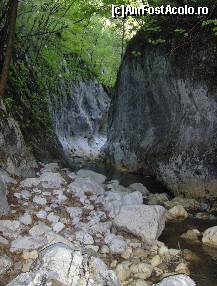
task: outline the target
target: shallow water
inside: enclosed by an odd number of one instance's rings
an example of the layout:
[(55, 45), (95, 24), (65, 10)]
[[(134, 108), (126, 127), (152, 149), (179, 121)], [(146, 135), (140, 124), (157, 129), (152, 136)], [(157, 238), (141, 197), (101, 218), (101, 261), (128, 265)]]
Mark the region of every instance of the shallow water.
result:
[[(188, 249), (190, 250), (199, 257), (199, 261), (192, 263), (190, 267), (192, 280), (193, 278), (197, 286), (217, 286), (217, 249), (206, 247), (201, 244), (190, 243), (180, 238), (180, 235), (187, 231), (187, 230), (196, 228), (202, 232), (208, 228), (213, 226), (217, 226), (217, 220), (200, 220), (192, 217), (184, 221), (167, 223), (164, 231), (159, 240), (163, 241), (169, 248), (184, 249)], [(165, 192), (171, 195), (161, 183), (156, 181), (155, 179), (149, 176), (144, 176), (144, 175), (125, 172), (118, 171), (110, 167), (106, 166), (102, 164), (91, 164), (87, 166), (81, 166), (75, 167), (74, 171), (80, 168), (86, 168), (100, 173), (105, 175), (109, 180), (117, 180), (124, 186), (128, 186), (133, 183), (141, 183), (145, 185), (151, 193), (161, 193)]]
[(149, 176), (144, 176), (143, 174), (131, 173), (123, 171), (120, 171), (110, 166), (103, 163), (90, 163), (87, 165), (77, 165), (71, 170), (76, 171), (82, 168), (91, 170), (102, 174), (106, 176), (107, 177), (107, 181), (112, 180), (117, 180), (121, 183), (120, 184), (126, 187), (133, 183), (141, 183), (145, 185), (152, 193), (161, 193), (166, 192), (170, 197), (171, 195), (165, 187), (160, 182), (156, 181), (153, 177)]
[(172, 248), (188, 249), (190, 250), (199, 257), (199, 261), (191, 264), (190, 271), (191, 269), (191, 276), (195, 281), (197, 286), (217, 286), (217, 249), (215, 249), (204, 246), (201, 244), (190, 243), (185, 240), (180, 238), (180, 235), (185, 232), (189, 229), (198, 228), (201, 232), (208, 228), (217, 225), (217, 220), (199, 220), (194, 218), (190, 218), (186, 220), (181, 222), (175, 222), (167, 223), (164, 231), (160, 239), (162, 241), (169, 247)]

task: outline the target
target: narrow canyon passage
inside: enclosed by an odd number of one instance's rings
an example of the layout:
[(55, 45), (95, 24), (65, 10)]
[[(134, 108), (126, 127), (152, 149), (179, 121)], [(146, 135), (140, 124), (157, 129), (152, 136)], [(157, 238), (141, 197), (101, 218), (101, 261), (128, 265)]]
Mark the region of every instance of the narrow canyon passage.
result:
[[(0, 286), (217, 286), (217, 80), (217, 40), (217, 4), (210, 0), (204, 1), (157, 0), (149, 1), (119, 0), (54, 0), (0, 0)], [(146, 14), (134, 16), (129, 13), (124, 18), (112, 16), (112, 12), (131, 8), (140, 4), (149, 8)], [(178, 10), (177, 14), (161, 14), (165, 5)], [(200, 14), (187, 11), (206, 11)], [(182, 14), (184, 4), (186, 13)]]

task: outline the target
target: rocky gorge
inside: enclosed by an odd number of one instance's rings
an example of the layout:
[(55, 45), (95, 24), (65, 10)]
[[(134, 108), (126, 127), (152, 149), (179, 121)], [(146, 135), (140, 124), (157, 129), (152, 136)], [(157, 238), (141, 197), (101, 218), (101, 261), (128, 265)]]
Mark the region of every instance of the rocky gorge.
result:
[[(12, 78), (12, 83), (21, 88), (16, 94), (15, 87), (0, 103), (0, 286), (197, 286), (217, 286), (217, 159), (216, 155), (217, 145), (217, 122), (216, 77), (216, 43), (212, 38), (207, 46), (208, 36), (201, 33), (200, 40), (177, 46), (177, 33), (183, 35), (183, 29), (168, 36), (170, 41), (149, 38), (157, 32), (152, 26), (151, 35), (142, 30), (138, 31), (128, 44), (118, 74), (115, 89), (106, 87), (88, 66), (77, 54), (64, 49), (58, 50), (58, 45), (45, 46), (44, 54), (35, 56), (40, 61), (31, 65), (37, 44), (28, 56), (18, 60), (17, 68), (23, 68), (24, 80)], [(30, 70), (33, 77), (26, 78)], [(92, 63), (93, 53), (88, 55)]]
[[(196, 285), (190, 277), (190, 267), (194, 254), (184, 249), (168, 248), (159, 238), (165, 227), (165, 221), (184, 220), (189, 216), (192, 211), (199, 212), (204, 208), (198, 201), (179, 198), (170, 199), (167, 194), (152, 194), (142, 183), (134, 183), (127, 187), (122, 186), (117, 180), (110, 180), (103, 175), (92, 171), (83, 169), (73, 172), (66, 168), (62, 168), (56, 163), (45, 164), (39, 163), (39, 168), (35, 177), (23, 179), (19, 177), (12, 178), (6, 173), (2, 174), (3, 181), (7, 182), (9, 205), (0, 220), (0, 236), (1, 254), (0, 258), (1, 272), (1, 285), (112, 285), (121, 285), (192, 286)], [(184, 235), (185, 239), (195, 240), (206, 245), (217, 246), (216, 227), (206, 230), (203, 235), (199, 230), (190, 230)]]

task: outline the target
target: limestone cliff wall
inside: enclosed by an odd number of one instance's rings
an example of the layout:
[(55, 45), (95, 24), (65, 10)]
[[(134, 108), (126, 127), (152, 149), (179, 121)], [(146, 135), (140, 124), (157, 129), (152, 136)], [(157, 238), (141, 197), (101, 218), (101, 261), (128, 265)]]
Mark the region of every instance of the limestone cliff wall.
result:
[(204, 196), (217, 195), (217, 105), (216, 82), (217, 61), (215, 56), (216, 50), (216, 44), (211, 43), (202, 34), (199, 41), (183, 47), (172, 53), (172, 44), (153, 46), (145, 44), (145, 35), (140, 32), (130, 43), (120, 70), (115, 95), (112, 100), (110, 113), (107, 149), (111, 160), (132, 170), (148, 170), (165, 184), (168, 188), (177, 193), (183, 193), (187, 195)]

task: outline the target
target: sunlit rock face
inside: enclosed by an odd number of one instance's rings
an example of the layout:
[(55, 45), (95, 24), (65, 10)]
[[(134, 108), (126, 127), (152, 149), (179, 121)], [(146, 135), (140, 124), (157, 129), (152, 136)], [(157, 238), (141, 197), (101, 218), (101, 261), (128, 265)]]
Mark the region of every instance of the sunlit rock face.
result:
[(215, 80), (217, 63), (215, 55), (216, 49), (216, 44), (207, 41), (203, 36), (191, 46), (181, 48), (172, 53), (172, 44), (153, 46), (145, 44), (145, 34), (139, 33), (129, 45), (119, 73), (115, 96), (113, 97), (110, 112), (107, 150), (111, 160), (134, 171), (141, 170), (147, 170), (157, 177), (170, 189), (174, 192), (192, 196), (204, 196), (217, 195), (217, 126), (217, 107), (216, 84)]
[(9, 116), (6, 112), (0, 109), (0, 169), (4, 169), (9, 173), (15, 175), (20, 175), (25, 177), (32, 176), (35, 174), (34, 168), (38, 166), (37, 165), (33, 157), (26, 147), (24, 140), (18, 125), (14, 119)]
[(110, 101), (108, 96), (103, 87), (94, 79), (90, 79), (71, 83), (59, 97), (53, 97), (51, 105), (51, 110), (53, 117), (53, 122), (55, 131), (68, 159), (83, 158), (94, 158), (98, 156), (100, 151), (106, 140), (106, 135), (107, 115)]

